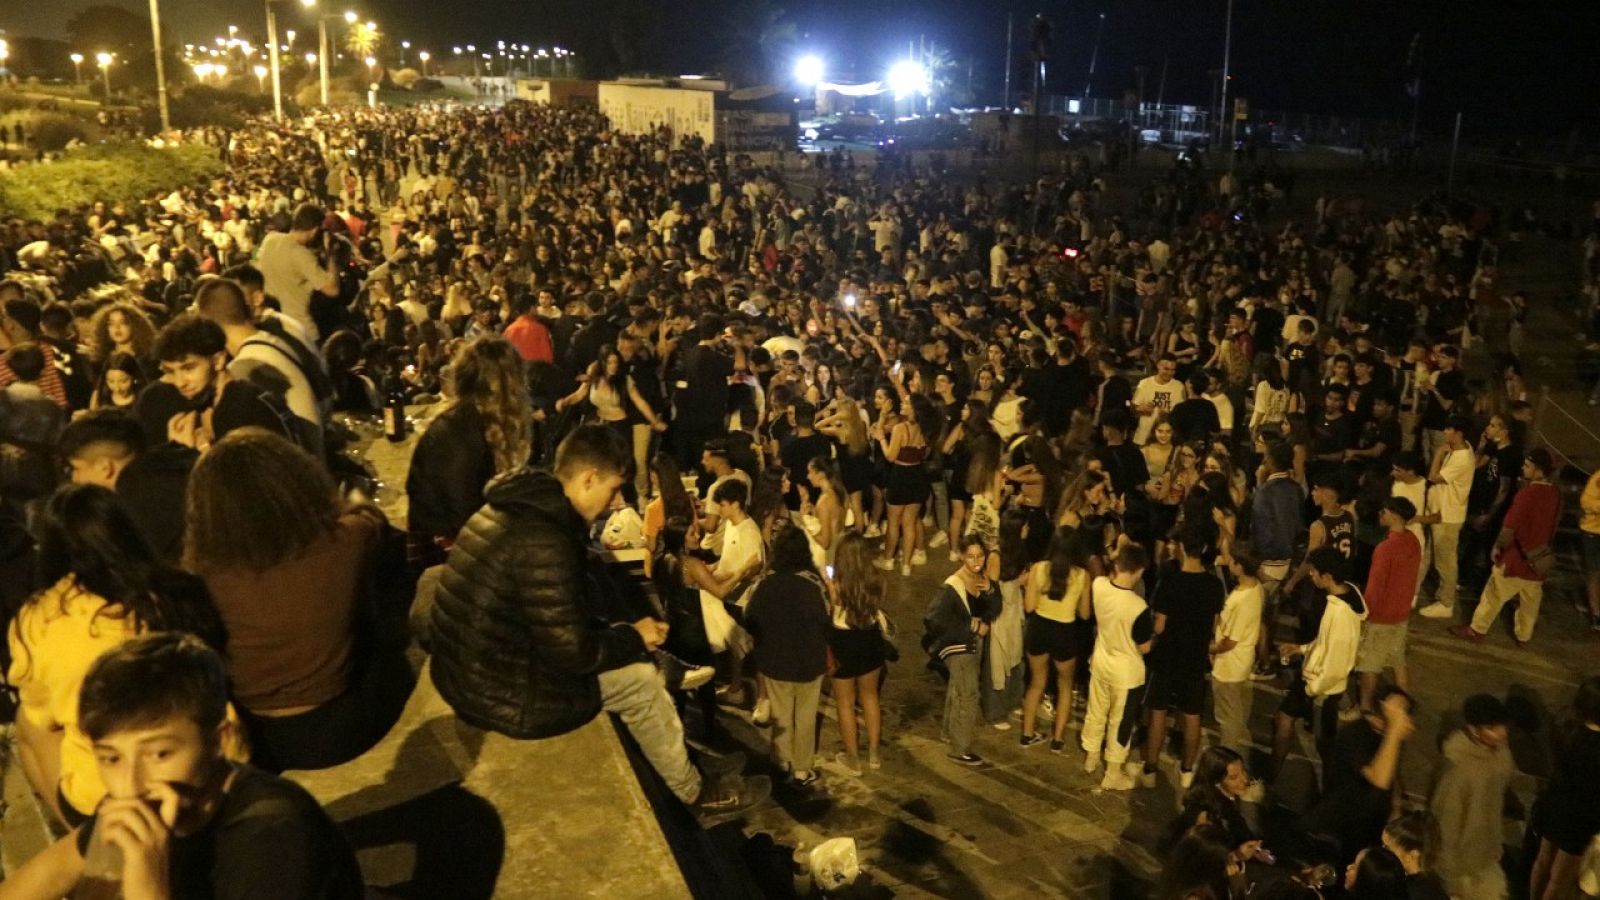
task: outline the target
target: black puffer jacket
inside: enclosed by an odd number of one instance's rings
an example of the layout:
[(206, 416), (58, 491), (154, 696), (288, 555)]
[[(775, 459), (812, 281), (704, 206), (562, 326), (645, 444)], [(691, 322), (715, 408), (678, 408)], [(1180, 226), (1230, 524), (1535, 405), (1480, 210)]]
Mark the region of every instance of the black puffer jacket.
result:
[(646, 648), (637, 632), (627, 624), (611, 627), (590, 615), (583, 593), (593, 580), (586, 578), (585, 524), (568, 501), (557, 478), (544, 470), (523, 470), (488, 485), (486, 503), (461, 530), (440, 583), (432, 618), (432, 676), (438, 689), (465, 723), (520, 739), (551, 737), (571, 731), (590, 721), (602, 709), (597, 673), (637, 660)]

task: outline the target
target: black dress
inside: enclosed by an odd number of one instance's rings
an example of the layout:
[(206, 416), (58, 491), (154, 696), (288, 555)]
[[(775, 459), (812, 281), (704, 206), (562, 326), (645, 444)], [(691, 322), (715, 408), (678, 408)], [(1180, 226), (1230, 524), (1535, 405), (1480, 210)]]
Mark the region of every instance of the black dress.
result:
[(836, 614), (828, 633), (828, 643), (836, 665), (831, 677), (842, 679), (849, 679), (863, 676), (880, 669), (886, 664), (882, 633), (877, 623), (871, 627), (863, 629), (849, 627), (842, 615)]

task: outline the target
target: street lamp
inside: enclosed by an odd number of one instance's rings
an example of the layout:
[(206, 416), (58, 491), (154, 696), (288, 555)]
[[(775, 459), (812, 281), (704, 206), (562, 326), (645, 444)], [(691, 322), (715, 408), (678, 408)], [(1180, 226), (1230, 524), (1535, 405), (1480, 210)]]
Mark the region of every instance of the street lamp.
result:
[(354, 11), (346, 11), (344, 14), (344, 19), (347, 24), (355, 24), (358, 17)]
[(75, 72), (75, 81), (80, 87), (82, 83), (81, 72), (81, 65), (84, 60), (84, 56), (80, 53), (73, 52), (69, 57), (74, 66)]
[(423, 77), (427, 77), (427, 64), (431, 56), (428, 50), (420, 50), (418, 53), (418, 58), (421, 64), (421, 73)]
[[(276, 15), (273, 0), (265, 0), (264, 4), (267, 18), (270, 74), (273, 82), (273, 104), (275, 120), (281, 122), (283, 117), (280, 69), (280, 47), (277, 35)], [(260, 66), (257, 70), (259, 84), (260, 78)]]
[(9, 57), (9, 42), (5, 39), (0, 37), (0, 70), (6, 70)]
[(410, 49), (411, 43), (407, 40), (402, 40), (400, 43), (401, 54), (400, 52), (400, 63), (403, 69), (406, 65), (406, 51)]
[(794, 72), (796, 81), (803, 86), (811, 87), (822, 81), (824, 73), (824, 64), (821, 58), (815, 55), (807, 55), (799, 58), (796, 63)]
[(109, 68), (113, 61), (114, 55), (107, 52), (99, 52), (96, 56), (97, 63), (102, 71), (105, 91), (105, 104), (109, 105), (111, 90), (109, 78)]
[(253, 73), (258, 79), (258, 92), (264, 92), (264, 81), (265, 77), (268, 73), (268, 67), (258, 64), (253, 67)]

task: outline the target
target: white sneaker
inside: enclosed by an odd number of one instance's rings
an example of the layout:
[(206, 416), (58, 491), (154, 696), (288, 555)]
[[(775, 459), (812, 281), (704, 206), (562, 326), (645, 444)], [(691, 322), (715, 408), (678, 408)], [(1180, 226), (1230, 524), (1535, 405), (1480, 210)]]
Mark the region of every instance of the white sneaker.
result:
[(992, 727), (998, 731), (1009, 731), (1012, 727), (1011, 722), (1004, 720), (998, 721), (1000, 722), (993, 723)]
[(1084, 773), (1091, 773), (1095, 771), (1099, 768), (1101, 761), (1101, 753), (1098, 751), (1086, 751), (1083, 767)]
[(1135, 781), (1130, 775), (1118, 767), (1109, 767), (1100, 784), (1100, 790), (1105, 791), (1125, 791), (1132, 790), (1135, 786)]
[(1424, 617), (1436, 619), (1448, 619), (1454, 617), (1454, 609), (1453, 605), (1447, 605), (1437, 601), (1419, 609), (1418, 614)]
[(948, 560), (953, 563), (962, 561), (963, 558), (959, 551), (952, 550), (948, 555)]
[(1140, 766), (1137, 781), (1140, 787), (1148, 789), (1156, 787), (1159, 780), (1159, 772), (1147, 769)]
[(757, 701), (752, 714), (752, 723), (759, 726), (764, 726), (770, 723), (771, 719), (771, 708), (769, 699), (764, 698)]
[(911, 574), (911, 566), (908, 562), (907, 564), (902, 564), (900, 572), (901, 571), (902, 576), (909, 577)]
[(937, 527), (937, 524), (932, 514), (923, 516), (923, 523), (924, 527), (930, 530)]
[(867, 525), (863, 535), (868, 539), (882, 537), (882, 531), (876, 523)]
[(943, 546), (948, 543), (948, 535), (943, 531), (937, 531), (927, 542), (928, 548), (937, 548)]
[(913, 552), (910, 561), (912, 565), (917, 566), (926, 565), (928, 560), (926, 552), (922, 549), (918, 549)]
[(715, 668), (707, 666), (696, 666), (688, 669), (683, 675), (680, 688), (687, 691), (692, 691), (710, 682), (715, 676), (716, 672)]
[(875, 567), (883, 571), (892, 572), (896, 566), (891, 558), (879, 557), (874, 559), (873, 564)]
[(1179, 778), (1180, 788), (1186, 790), (1191, 787), (1194, 779), (1194, 770), (1184, 770), (1180, 769)]

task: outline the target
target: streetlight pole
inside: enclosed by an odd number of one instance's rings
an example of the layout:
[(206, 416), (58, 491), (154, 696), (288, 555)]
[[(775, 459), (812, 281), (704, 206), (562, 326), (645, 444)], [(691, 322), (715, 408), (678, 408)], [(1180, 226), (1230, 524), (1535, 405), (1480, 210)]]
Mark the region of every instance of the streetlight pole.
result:
[(109, 68), (113, 58), (112, 54), (105, 52), (101, 52), (96, 55), (97, 62), (102, 72), (105, 95), (104, 105), (110, 106), (111, 88), (109, 78)]
[(74, 66), (75, 72), (75, 82), (78, 86), (82, 86), (81, 65), (84, 60), (83, 54), (73, 52), (69, 57)]
[(430, 53), (426, 50), (419, 50), (418, 57), (421, 67), (421, 73), (422, 77), (427, 77), (427, 64), (430, 58)]
[(1083, 96), (1086, 101), (1089, 96), (1097, 64), (1098, 50), (1103, 32), (1105, 17), (1105, 13), (1100, 13), (1098, 21), (1095, 40), (1093, 45), (1087, 78)]
[[(1229, 71), (1231, 52), (1231, 29), (1233, 6), (1233, 0), (1228, 0), (1226, 16), (1224, 56), (1219, 91), (1220, 96), (1219, 113), (1228, 119), (1219, 122), (1218, 139), (1222, 140), (1227, 134), (1223, 123), (1234, 119), (1227, 106)], [(1235, 148), (1230, 140), (1229, 153), (1229, 172), (1233, 171), (1235, 160)]]
[(153, 45), (155, 57), (155, 69), (157, 84), (159, 119), (164, 133), (170, 130), (170, 121), (168, 96), (164, 70), (164, 56), (161, 36), (159, 10), (159, 0), (149, 0), (149, 7)]
[(269, 65), (273, 86), (273, 103), (275, 120), (281, 122), (283, 118), (282, 97), (280, 74), (280, 51), (278, 39), (275, 9), (272, 0), (265, 0), (269, 48)]

